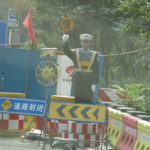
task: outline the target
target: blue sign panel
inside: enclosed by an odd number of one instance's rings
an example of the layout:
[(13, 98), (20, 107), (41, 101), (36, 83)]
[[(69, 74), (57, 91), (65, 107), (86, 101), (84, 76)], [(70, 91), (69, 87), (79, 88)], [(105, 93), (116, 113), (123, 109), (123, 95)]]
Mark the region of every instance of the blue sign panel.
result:
[(15, 9), (9, 9), (8, 18), (8, 26), (13, 27), (17, 27), (18, 26), (17, 19), (17, 14)]
[(7, 39), (7, 24), (4, 22), (0, 22), (0, 47), (7, 47), (5, 46)]
[(9, 9), (8, 20), (16, 20), (17, 19), (16, 16), (16, 10), (12, 9)]
[(45, 114), (47, 103), (46, 101), (35, 100), (29, 99), (24, 99), (12, 98), (4, 97), (0, 97), (0, 113), (16, 114), (23, 115), (40, 116), (44, 116)]

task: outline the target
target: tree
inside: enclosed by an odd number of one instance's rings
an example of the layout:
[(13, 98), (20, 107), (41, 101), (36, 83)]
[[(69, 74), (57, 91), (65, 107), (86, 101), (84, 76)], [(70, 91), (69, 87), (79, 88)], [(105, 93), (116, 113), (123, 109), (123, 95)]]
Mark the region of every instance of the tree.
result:
[[(12, 0), (14, 1), (6, 0), (10, 3), (7, 2), (8, 8), (13, 7), (18, 11), (20, 18), (20, 25), (27, 14), (30, 7), (32, 8), (32, 12), (33, 24), (36, 34), (38, 38), (38, 44), (42, 46), (53, 47), (58, 47), (61, 51), (61, 37), (64, 32), (60, 29), (59, 24), (62, 17), (68, 16), (73, 18), (75, 22), (75, 27), (69, 34), (71, 39), (70, 44), (72, 48), (80, 46), (79, 39), (79, 34), (86, 32), (94, 34), (96, 29), (100, 30), (100, 50), (103, 54), (120, 53), (138, 49), (142, 49), (146, 47), (149, 47), (150, 43), (149, 39), (150, 33), (150, 24), (149, 26), (150, 18), (150, 3), (146, 0), (91, 0), (36, 0), (31, 1), (29, 0)], [(116, 82), (120, 84), (128, 83), (136, 81), (141, 82), (147, 82), (149, 74), (149, 69), (150, 65), (149, 60), (150, 55), (148, 50), (142, 50), (140, 53), (136, 53), (131, 55), (115, 56), (116, 57), (105, 58), (104, 75), (103, 86), (110, 86)]]

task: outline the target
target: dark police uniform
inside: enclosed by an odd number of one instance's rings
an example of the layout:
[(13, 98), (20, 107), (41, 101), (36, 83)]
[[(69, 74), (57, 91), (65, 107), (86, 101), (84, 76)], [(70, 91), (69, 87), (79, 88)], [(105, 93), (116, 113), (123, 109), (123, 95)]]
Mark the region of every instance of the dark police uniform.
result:
[(67, 41), (65, 44), (63, 44), (64, 53), (73, 61), (75, 69), (74, 70), (74, 74), (72, 79), (74, 86), (74, 88), (75, 102), (80, 103), (92, 103), (93, 94), (94, 94), (92, 90), (91, 89), (91, 85), (99, 83), (98, 82), (98, 73), (99, 75), (98, 58), (97, 60), (98, 55), (97, 52), (89, 50), (84, 50), (81, 48), (70, 50), (68, 46), (68, 45)]

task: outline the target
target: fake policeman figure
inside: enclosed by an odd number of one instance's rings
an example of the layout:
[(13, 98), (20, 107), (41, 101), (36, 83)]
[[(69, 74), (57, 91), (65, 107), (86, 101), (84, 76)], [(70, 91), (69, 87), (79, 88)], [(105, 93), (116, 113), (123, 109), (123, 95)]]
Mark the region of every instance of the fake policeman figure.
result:
[(99, 71), (98, 64), (98, 58), (97, 60), (98, 55), (97, 52), (93, 51), (90, 50), (91, 43), (93, 38), (93, 36), (89, 34), (82, 34), (80, 35), (81, 47), (83, 48), (78, 48), (71, 50), (68, 45), (69, 37), (69, 35), (65, 34), (64, 34), (62, 38), (64, 53), (73, 61), (75, 69), (73, 70), (75, 71), (73, 76), (72, 81), (74, 85), (74, 89), (75, 101), (77, 103), (87, 103), (91, 104), (93, 96), (96, 86), (94, 85), (98, 83), (98, 75)]

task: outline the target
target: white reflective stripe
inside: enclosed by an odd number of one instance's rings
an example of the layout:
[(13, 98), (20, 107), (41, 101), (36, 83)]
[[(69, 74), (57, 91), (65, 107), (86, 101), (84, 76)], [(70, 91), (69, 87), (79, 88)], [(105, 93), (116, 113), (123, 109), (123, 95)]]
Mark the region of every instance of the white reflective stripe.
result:
[(93, 141), (91, 142), (90, 143), (90, 147), (95, 147), (95, 142), (92, 142), (96, 140), (96, 136), (94, 135), (90, 135), (90, 141)]
[(88, 134), (93, 134), (93, 132), (94, 124), (90, 123), (92, 124), (88, 124), (87, 131)]
[(78, 134), (82, 134), (82, 123), (77, 123), (76, 126), (76, 133)]
[(3, 120), (9, 120), (9, 114), (3, 114), (1, 112), (0, 117), (0, 121), (2, 119), (2, 115), (3, 115)]
[(65, 137), (65, 133), (63, 131), (61, 134), (62, 139), (63, 138)]
[(125, 125), (125, 132), (126, 132), (136, 137), (136, 129), (134, 129), (130, 127)]
[(99, 131), (98, 130), (98, 126), (100, 125), (96, 124), (96, 133), (97, 135)]
[(23, 115), (19, 115), (19, 120), (24, 120), (24, 116)]
[(10, 130), (13, 129), (11, 130), (19, 129), (19, 120), (9, 120), (8, 126), (8, 130), (9, 128)]
[(84, 147), (84, 138), (85, 136), (83, 135), (79, 135), (79, 140), (82, 140), (80, 141), (79, 142), (79, 147)]
[(104, 90), (105, 94), (110, 98), (110, 100), (114, 101), (112, 100), (116, 101), (114, 100), (120, 100), (120, 97), (113, 91), (106, 90), (105, 92)]
[(143, 133), (142, 132), (140, 138), (145, 141), (149, 143), (150, 143), (150, 135), (147, 135)]
[(121, 129), (122, 127), (122, 123), (116, 120), (111, 120), (111, 124), (115, 126), (116, 126), (116, 127)]
[(73, 133), (69, 133), (68, 136), (69, 139), (75, 139), (73, 137)]
[(72, 130), (72, 124), (73, 122), (72, 121), (68, 121), (68, 132), (70, 132), (71, 134)]
[(58, 123), (58, 133), (60, 133), (64, 131), (67, 131), (67, 124), (63, 123)]

